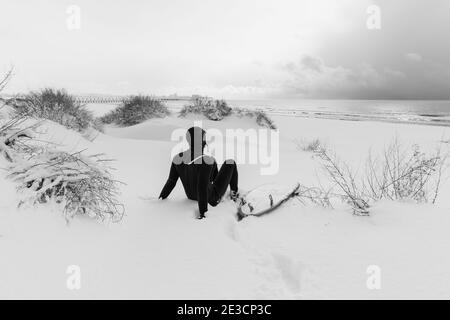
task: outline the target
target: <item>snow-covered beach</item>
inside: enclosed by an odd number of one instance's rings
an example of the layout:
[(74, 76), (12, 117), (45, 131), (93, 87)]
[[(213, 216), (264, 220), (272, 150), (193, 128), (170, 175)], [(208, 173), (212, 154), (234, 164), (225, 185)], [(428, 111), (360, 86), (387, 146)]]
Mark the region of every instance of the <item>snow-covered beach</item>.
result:
[[(0, 300), (69, 300), (68, 310), (93, 315), (72, 304), (95, 300), (103, 317), (107, 309), (127, 317), (139, 308), (115, 302), (122, 300), (139, 300), (145, 316), (183, 319), (218, 318), (289, 318), (308, 314), (306, 300), (313, 300), (311, 314), (331, 313), (362, 316), (346, 303), (333, 300), (364, 300), (364, 312), (388, 314), (380, 300), (450, 300), (450, 94), (450, 1), (446, 0), (316, 0), (66, 1), (4, 1), (0, 3), (0, 280)], [(420, 306), (413, 301), (410, 306), (399, 304), (402, 317), (408, 309), (417, 316)], [(12, 314), (27, 310), (38, 314), (37, 304), (20, 310), (14, 301)], [(422, 305), (428, 317), (433, 308)], [(46, 315), (52, 313), (45, 302)]]
[[(162, 119), (154, 119), (126, 128), (108, 127), (92, 141), (75, 132), (47, 120), (40, 138), (53, 141), (71, 152), (82, 150), (88, 154), (104, 153), (114, 160), (114, 177), (123, 182), (121, 200), (126, 208), (126, 215), (119, 223), (100, 223), (84, 217), (74, 217), (68, 225), (55, 204), (44, 204), (36, 208), (18, 209), (15, 185), (7, 179), (0, 179), (2, 194), (0, 205), (0, 298), (53, 298), (76, 299), (86, 298), (189, 299), (345, 299), (450, 298), (450, 257), (446, 254), (450, 248), (450, 199), (446, 196), (450, 191), (450, 184), (444, 180), (436, 205), (383, 201), (375, 204), (368, 217), (354, 216), (348, 207), (322, 208), (291, 201), (272, 215), (236, 221), (236, 207), (229, 199), (208, 211), (206, 220), (195, 220), (196, 203), (186, 199), (180, 182), (168, 199), (163, 201), (156, 199), (167, 177), (171, 151), (175, 144), (170, 137), (174, 129), (191, 127), (195, 118), (178, 118), (176, 114)], [(351, 121), (279, 116), (273, 118), (279, 130), (279, 171), (274, 175), (262, 176), (258, 165), (240, 165), (240, 185), (244, 191), (265, 183), (289, 185), (297, 181), (310, 185), (316, 183), (319, 169), (313, 153), (299, 149), (299, 144), (317, 139), (356, 167), (360, 167), (369, 151), (376, 153), (396, 137), (406, 145), (417, 144), (425, 150), (432, 150), (442, 141), (447, 141), (449, 134), (446, 127), (369, 121)], [(216, 122), (201, 118), (204, 129), (257, 128), (253, 119), (231, 118)], [(81, 290), (69, 290), (67, 286), (68, 266), (79, 266), (81, 274)], [(374, 289), (369, 283), (374, 269), (380, 273), (380, 284)]]

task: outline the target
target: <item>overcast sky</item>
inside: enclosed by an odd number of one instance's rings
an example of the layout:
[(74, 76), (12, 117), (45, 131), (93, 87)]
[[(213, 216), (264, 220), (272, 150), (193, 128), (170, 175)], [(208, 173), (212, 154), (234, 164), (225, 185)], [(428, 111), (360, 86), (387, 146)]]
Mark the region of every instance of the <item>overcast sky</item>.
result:
[[(136, 93), (155, 94), (205, 94), (220, 98), (401, 98), (450, 99), (450, 1), (446, 0), (310, 0), (120, 0), (108, 1), (52, 0), (28, 1), (0, 0), (0, 71), (15, 65), (15, 76), (8, 87), (8, 92), (21, 92), (49, 86), (68, 89), (72, 93), (132, 94)], [(381, 10), (381, 30), (367, 29), (367, 7), (376, 4)], [(80, 29), (69, 29), (67, 23), (73, 27), (73, 14), (66, 12), (71, 4), (80, 7)]]

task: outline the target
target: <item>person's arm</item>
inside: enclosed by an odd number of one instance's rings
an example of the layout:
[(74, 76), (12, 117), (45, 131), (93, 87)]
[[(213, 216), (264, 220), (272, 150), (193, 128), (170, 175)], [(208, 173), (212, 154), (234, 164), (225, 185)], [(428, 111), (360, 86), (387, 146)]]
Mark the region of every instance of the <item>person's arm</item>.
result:
[(200, 217), (204, 217), (204, 213), (208, 211), (208, 186), (210, 182), (210, 178), (212, 167), (213, 166), (204, 163), (200, 164), (196, 164), (201, 167), (199, 169), (199, 173), (197, 181), (197, 195)]
[(169, 174), (169, 176), (160, 194), (159, 198), (166, 199), (169, 195), (175, 186), (179, 177), (179, 175), (177, 171), (174, 163), (172, 162)]

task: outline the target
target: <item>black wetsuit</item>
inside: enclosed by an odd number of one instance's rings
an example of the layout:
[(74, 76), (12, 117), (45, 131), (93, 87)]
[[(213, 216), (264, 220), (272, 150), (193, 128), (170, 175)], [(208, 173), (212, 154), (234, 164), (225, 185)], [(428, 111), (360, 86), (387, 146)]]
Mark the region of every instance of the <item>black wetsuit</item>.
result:
[(215, 159), (204, 154), (194, 158), (194, 161), (188, 161), (192, 158), (188, 150), (174, 157), (171, 166), (169, 176), (160, 194), (160, 198), (164, 199), (167, 198), (177, 183), (178, 178), (180, 178), (184, 188), (187, 197), (192, 200), (197, 200), (200, 216), (203, 217), (208, 208), (208, 203), (214, 207), (218, 204), (229, 186), (231, 190), (238, 191), (238, 174), (236, 164), (233, 160), (226, 160), (219, 171)]

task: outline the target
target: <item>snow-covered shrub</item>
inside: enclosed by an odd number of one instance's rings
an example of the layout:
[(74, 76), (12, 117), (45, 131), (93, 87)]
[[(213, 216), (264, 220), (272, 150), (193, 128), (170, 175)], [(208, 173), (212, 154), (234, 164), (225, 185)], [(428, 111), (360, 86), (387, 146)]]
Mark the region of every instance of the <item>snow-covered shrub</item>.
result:
[(98, 131), (99, 132), (103, 133), (104, 131), (104, 124), (100, 119), (96, 118), (95, 118), (92, 124), (92, 128)]
[(364, 191), (365, 191), (361, 184), (358, 184), (356, 175), (348, 165), (338, 159), (336, 155), (332, 155), (325, 149), (321, 149), (316, 154), (321, 161), (323, 168), (334, 187), (335, 185), (339, 189), (339, 193), (333, 193), (329, 190), (326, 191), (327, 194), (330, 194), (343, 200), (349, 204), (353, 210), (354, 214), (361, 215), (368, 215), (370, 206), (368, 198)]
[(183, 118), (189, 114), (203, 114), (208, 120), (219, 121), (233, 114), (239, 117), (245, 117), (255, 118), (255, 120), (258, 125), (272, 129), (277, 129), (274, 123), (263, 110), (251, 110), (243, 108), (233, 108), (228, 105), (226, 101), (222, 100), (214, 100), (203, 97), (199, 97), (190, 104), (184, 106), (178, 115)]
[[(85, 214), (103, 220), (108, 218), (114, 221), (120, 220), (124, 213), (124, 209), (117, 199), (119, 191), (118, 182), (113, 179), (106, 161), (101, 155), (85, 156), (80, 153), (71, 154), (53, 149), (49, 149), (47, 143), (35, 139), (35, 129), (41, 124), (30, 118), (25, 111), (20, 112), (9, 110), (9, 106), (1, 105), (0, 110), (0, 155), (8, 162), (7, 167), (11, 179), (18, 183), (18, 188), (24, 197), (18, 205), (27, 203), (34, 204), (46, 202), (53, 200), (64, 205), (64, 211), (66, 219), (77, 214)], [(0, 90), (2, 87), (2, 81), (0, 81)]]
[(203, 114), (208, 120), (218, 121), (230, 115), (232, 111), (232, 108), (228, 106), (227, 102), (223, 100), (214, 100), (204, 97), (200, 97), (196, 99), (190, 104), (186, 105), (182, 109), (179, 114), (180, 117), (184, 117), (188, 114)]
[(27, 121), (27, 117), (23, 115), (15, 114), (11, 117), (6, 117), (2, 114), (0, 117), (0, 153), (7, 161), (12, 162), (16, 159), (16, 153), (19, 151), (25, 152), (31, 148), (25, 141), (32, 138), (32, 130), (35, 125), (26, 126), (25, 123)]
[(263, 127), (265, 127), (274, 130), (276, 129), (276, 126), (272, 119), (262, 110), (252, 110), (245, 108), (234, 108), (232, 112), (238, 116), (238, 117), (242, 117), (247, 116), (245, 117), (255, 118), (257, 124)]
[(310, 204), (327, 208), (332, 206), (330, 199), (330, 195), (328, 191), (326, 192), (321, 188), (305, 186), (306, 185), (299, 184), (299, 188), (296, 194), (295, 198), (300, 202), (305, 205)]
[(419, 202), (430, 202), (434, 203), (438, 195), (439, 187), (441, 180), (442, 171), (446, 158), (439, 149), (434, 154), (427, 154), (421, 151), (418, 145), (414, 145), (411, 149), (403, 148), (396, 138), (384, 151), (381, 158), (374, 158), (370, 154), (367, 163), (364, 184), (368, 196), (375, 200), (387, 199), (392, 200), (402, 200), (407, 199)]
[(8, 102), (19, 114), (27, 115), (32, 117), (51, 120), (71, 129), (82, 132), (91, 127), (99, 128), (95, 123), (93, 114), (82, 104), (77, 102), (75, 98), (64, 90), (58, 90), (47, 88), (37, 92), (32, 92), (21, 98), (13, 99)]
[(37, 125), (34, 120), (32, 125), (28, 124), (28, 119), (22, 115), (15, 114), (11, 119), (0, 119), (0, 153), (8, 162), (8, 177), (18, 183), (18, 188), (23, 197), (20, 204), (34, 204), (46, 202), (53, 200), (59, 203), (64, 203), (64, 211), (66, 218), (72, 217), (77, 214), (85, 214), (103, 220), (108, 218), (114, 221), (120, 220), (124, 213), (123, 206), (117, 201), (118, 191), (118, 184), (109, 173), (110, 169), (100, 155), (92, 156), (84, 156), (79, 153), (71, 154), (56, 150), (52, 150), (42, 146), (43, 143), (34, 141), (34, 130)]
[[(25, 142), (32, 137), (32, 130), (39, 124), (27, 124), (28, 117), (26, 115), (17, 113), (12, 111), (8, 104), (12, 100), (6, 100), (0, 97), (0, 155), (9, 162), (13, 162), (16, 158), (16, 152), (19, 151), (25, 152), (29, 151), (31, 147)], [(12, 76), (13, 71), (11, 68), (0, 80), (0, 92), (5, 88)]]
[(256, 118), (256, 122), (261, 126), (267, 127), (274, 130), (276, 129), (276, 126), (272, 119), (269, 118), (267, 114), (263, 111), (261, 110), (259, 110), (255, 112)]
[(116, 124), (122, 126), (130, 126), (138, 124), (152, 118), (161, 118), (170, 114), (170, 113), (166, 105), (161, 101), (150, 96), (144, 96), (140, 95), (138, 96), (132, 96), (124, 99), (118, 107), (100, 118), (100, 121), (105, 124)]
[(308, 141), (304, 140), (294, 140), (294, 142), (300, 150), (307, 152), (312, 152), (314, 153), (319, 152), (324, 149), (325, 149), (325, 145), (318, 137), (314, 139)]
[(370, 203), (384, 199), (396, 201), (411, 200), (418, 203), (435, 202), (438, 195), (443, 170), (447, 157), (442, 155), (439, 148), (435, 153), (426, 154), (416, 145), (409, 149), (405, 148), (395, 139), (383, 152), (381, 158), (374, 158), (369, 154), (365, 171), (358, 175), (349, 165), (339, 160), (336, 155), (332, 155), (325, 149), (321, 149), (315, 153), (321, 161), (326, 173), (334, 187), (339, 189), (338, 193), (327, 192), (342, 199), (350, 204), (355, 214), (365, 215), (369, 214)]
[(13, 68), (11, 68), (0, 80), (0, 92), (2, 92), (9, 82), (12, 77), (13, 73)]
[(109, 172), (110, 168), (104, 163), (108, 162), (101, 155), (85, 156), (80, 153), (70, 153), (54, 150), (43, 149), (29, 158), (25, 158), (13, 162), (8, 168), (10, 172), (9, 177), (18, 184), (18, 189), (23, 198), (20, 205), (27, 204), (33, 205), (53, 201), (64, 204), (64, 214), (67, 219), (79, 214), (86, 215), (101, 220), (119, 221), (123, 217), (124, 209), (117, 199), (119, 193), (118, 185)]

